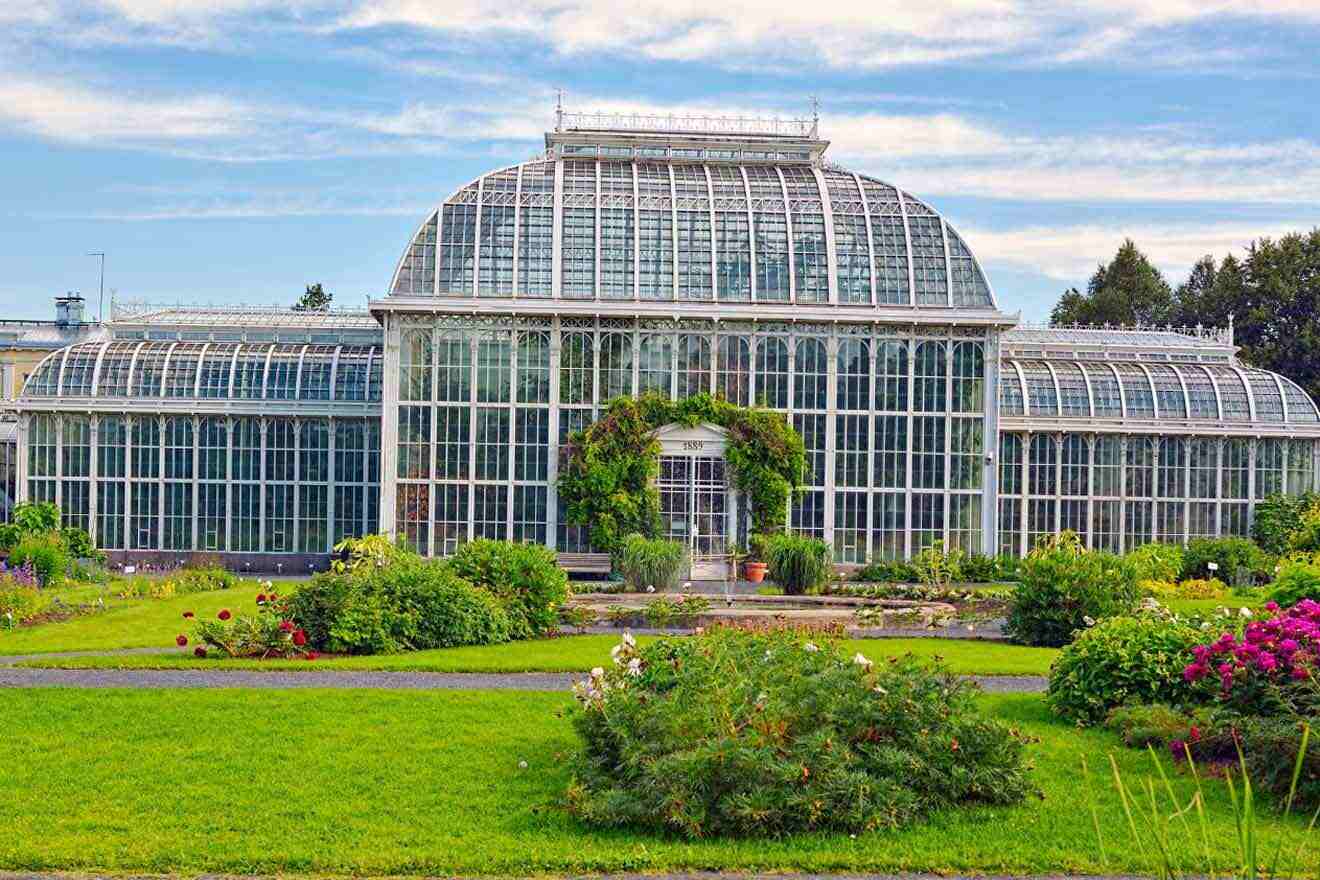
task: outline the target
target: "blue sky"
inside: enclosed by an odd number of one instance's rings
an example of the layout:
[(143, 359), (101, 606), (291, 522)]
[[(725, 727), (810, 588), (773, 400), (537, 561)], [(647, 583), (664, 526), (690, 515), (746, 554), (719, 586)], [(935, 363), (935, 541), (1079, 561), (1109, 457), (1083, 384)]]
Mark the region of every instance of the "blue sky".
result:
[(1198, 255), (1242, 250), (1252, 239), (1320, 225), (1319, 3), (1313, 0), (1096, 0), (1087, 4), (994, 0), (803, 3), (782, 0), (621, 4), (613, 0), (530, 0), (516, 4), (456, 0), (8, 0), (0, 9), (0, 317), (49, 317), (53, 294), (80, 289), (96, 305), (96, 251), (108, 252), (106, 284), (120, 299), (159, 302), (290, 303), (308, 282), (321, 281), (346, 306), (383, 294), (398, 256), (423, 213), (458, 186), (492, 167), (529, 157), (541, 148), (559, 87), (569, 109), (802, 116), (817, 94), (832, 160), (896, 183), (942, 210), (982, 259), (1005, 309), (1043, 319), (1061, 290), (1084, 280), (1129, 235), (1178, 283)]

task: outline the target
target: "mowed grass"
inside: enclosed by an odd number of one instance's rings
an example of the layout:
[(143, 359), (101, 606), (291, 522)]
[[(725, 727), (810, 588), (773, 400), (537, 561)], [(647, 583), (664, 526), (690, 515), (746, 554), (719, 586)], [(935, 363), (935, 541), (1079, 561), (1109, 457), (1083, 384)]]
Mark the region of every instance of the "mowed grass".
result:
[[(72, 618), (64, 621), (12, 629), (0, 628), (0, 655), (155, 647), (172, 648), (176, 635), (190, 631), (190, 622), (182, 618), (183, 611), (192, 611), (200, 617), (211, 617), (226, 607), (235, 614), (255, 612), (255, 596), (263, 590), (254, 580), (245, 580), (234, 588), (162, 599), (119, 599), (114, 596), (115, 586), (52, 591), (56, 595), (70, 603), (94, 601), (99, 592), (108, 607), (106, 611)], [(292, 584), (276, 584), (275, 591), (292, 589)]]
[[(610, 649), (620, 641), (617, 635), (579, 635), (493, 645), (411, 652), (393, 655), (319, 658), (315, 663), (304, 660), (239, 660), (193, 657), (190, 648), (165, 654), (41, 658), (21, 663), (25, 666), (65, 668), (264, 670), (371, 670), (504, 673), (525, 672), (583, 672), (610, 661)], [(874, 661), (910, 653), (925, 659), (940, 657), (952, 672), (963, 674), (1004, 675), (1046, 675), (1057, 651), (988, 641), (922, 638), (847, 640), (844, 644), (849, 653), (860, 652)], [(641, 636), (638, 640), (645, 644), (656, 637)]]
[(1180, 614), (1190, 614), (1197, 613), (1205, 615), (1213, 615), (1218, 612), (1220, 608), (1224, 608), (1233, 614), (1237, 614), (1243, 608), (1248, 608), (1254, 610), (1265, 604), (1267, 598), (1263, 594), (1258, 597), (1245, 597), (1233, 596), (1217, 599), (1160, 599), (1161, 603), (1167, 606), (1173, 611)]
[[(1029, 748), (1043, 796), (1013, 807), (973, 807), (941, 812), (922, 825), (857, 835), (809, 834), (772, 839), (692, 841), (650, 832), (593, 829), (575, 821), (560, 808), (575, 739), (563, 712), (571, 702), (565, 695), (497, 692), (0, 690), (6, 733), (0, 744), (0, 869), (248, 874), (459, 875), (684, 870), (744, 870), (1093, 873), (1150, 871), (1126, 836), (1126, 821), (1106, 769), (1111, 750), (1132, 786), (1154, 771), (1148, 754), (1121, 748), (1109, 733), (1076, 730), (1052, 721), (1038, 695), (998, 695), (979, 698), (987, 712), (1041, 739)], [(1233, 823), (1223, 782), (1208, 781), (1209, 839), (1216, 870), (1236, 866)], [(1281, 830), (1296, 844), (1303, 824), (1262, 815), (1260, 851), (1269, 853)], [(1108, 864), (1102, 863), (1086, 803), (1092, 789), (1108, 841)], [(1185, 801), (1193, 791), (1188, 775), (1174, 775), (1174, 792)], [(1083, 755), (1091, 768), (1090, 786), (1080, 773)]]

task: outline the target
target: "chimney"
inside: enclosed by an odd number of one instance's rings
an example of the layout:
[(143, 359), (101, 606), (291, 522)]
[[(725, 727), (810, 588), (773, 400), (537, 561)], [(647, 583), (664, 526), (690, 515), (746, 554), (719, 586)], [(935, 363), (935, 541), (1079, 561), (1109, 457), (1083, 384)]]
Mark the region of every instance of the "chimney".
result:
[(63, 296), (55, 297), (56, 317), (57, 326), (64, 327), (84, 323), (84, 300), (81, 295), (71, 292)]

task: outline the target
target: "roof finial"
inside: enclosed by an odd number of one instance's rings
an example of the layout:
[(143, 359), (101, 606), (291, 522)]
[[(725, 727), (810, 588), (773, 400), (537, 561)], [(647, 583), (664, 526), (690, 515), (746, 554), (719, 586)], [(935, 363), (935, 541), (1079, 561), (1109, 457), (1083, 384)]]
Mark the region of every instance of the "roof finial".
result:
[(812, 120), (811, 137), (814, 139), (818, 137), (819, 111), (819, 99), (817, 95), (812, 95), (810, 101), (812, 112)]
[(555, 116), (556, 120), (555, 127), (555, 131), (562, 131), (564, 109), (563, 111), (563, 99), (564, 91), (561, 87), (556, 90), (556, 103)]

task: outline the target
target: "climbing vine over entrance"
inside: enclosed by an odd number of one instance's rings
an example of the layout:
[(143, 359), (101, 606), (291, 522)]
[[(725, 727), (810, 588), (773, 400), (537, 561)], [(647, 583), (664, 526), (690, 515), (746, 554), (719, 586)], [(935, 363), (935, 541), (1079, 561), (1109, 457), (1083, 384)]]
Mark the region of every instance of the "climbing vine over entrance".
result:
[(741, 407), (705, 393), (674, 402), (653, 391), (638, 398), (621, 397), (611, 402), (603, 416), (584, 430), (572, 434), (560, 451), (559, 497), (567, 523), (589, 526), (592, 546), (602, 551), (615, 552), (626, 535), (635, 532), (655, 538), (661, 530), (660, 501), (656, 485), (661, 447), (654, 431), (673, 422), (690, 427), (709, 422), (728, 431), (727, 460), (731, 470), (733, 487), (749, 499), (753, 533), (772, 534), (784, 529), (790, 497), (802, 483), (806, 460), (804, 442), (783, 415), (765, 409)]

